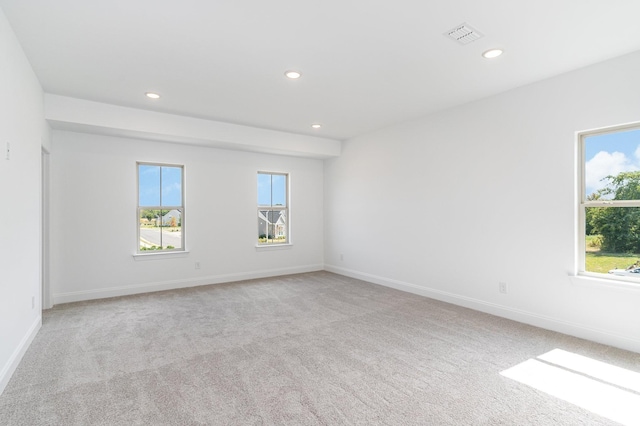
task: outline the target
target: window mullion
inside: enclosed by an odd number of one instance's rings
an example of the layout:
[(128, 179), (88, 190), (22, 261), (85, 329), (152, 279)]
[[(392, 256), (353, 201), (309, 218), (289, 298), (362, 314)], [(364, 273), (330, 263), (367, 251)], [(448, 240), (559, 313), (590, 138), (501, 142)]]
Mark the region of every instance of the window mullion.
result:
[(640, 200), (597, 200), (593, 201), (588, 201), (581, 204), (585, 207), (640, 207)]

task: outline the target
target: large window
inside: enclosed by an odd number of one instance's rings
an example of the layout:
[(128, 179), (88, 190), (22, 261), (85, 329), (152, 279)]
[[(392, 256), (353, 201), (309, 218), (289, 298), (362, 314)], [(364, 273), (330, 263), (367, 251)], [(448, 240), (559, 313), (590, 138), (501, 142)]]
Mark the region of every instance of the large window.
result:
[(587, 132), (580, 135), (581, 165), (581, 178), (579, 232), (581, 249), (580, 272), (606, 274), (610, 277), (640, 278), (640, 126), (626, 126), (597, 132)]
[(138, 206), (137, 210), (138, 224), (138, 253), (177, 251), (184, 251), (184, 191), (183, 166), (177, 165), (138, 163)]
[(288, 174), (278, 173), (258, 172), (257, 179), (257, 188), (258, 198), (257, 202), (258, 230), (258, 244), (261, 245), (289, 243), (288, 198)]

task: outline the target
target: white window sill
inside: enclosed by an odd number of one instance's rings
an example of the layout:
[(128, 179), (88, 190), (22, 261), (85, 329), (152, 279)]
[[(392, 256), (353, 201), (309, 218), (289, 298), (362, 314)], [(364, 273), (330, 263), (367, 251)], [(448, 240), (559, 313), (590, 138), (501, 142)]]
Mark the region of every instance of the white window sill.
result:
[(640, 281), (632, 278), (616, 277), (610, 277), (605, 274), (578, 273), (577, 275), (570, 275), (569, 277), (572, 285), (591, 288), (597, 288), (630, 292), (640, 292)]
[(176, 251), (174, 252), (161, 252), (139, 253), (134, 253), (133, 256), (134, 260), (138, 261), (157, 260), (163, 259), (178, 258), (187, 257), (189, 253), (188, 251)]
[(278, 244), (262, 244), (258, 245), (258, 243), (255, 247), (257, 252), (258, 251), (262, 251), (281, 250), (287, 250), (292, 248), (293, 244), (289, 243), (282, 243)]

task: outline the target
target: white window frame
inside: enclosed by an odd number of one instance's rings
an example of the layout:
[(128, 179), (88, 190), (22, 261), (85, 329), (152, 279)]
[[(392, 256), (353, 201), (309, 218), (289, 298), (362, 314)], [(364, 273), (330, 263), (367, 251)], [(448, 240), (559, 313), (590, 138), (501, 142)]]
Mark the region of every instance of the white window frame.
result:
[[(256, 246), (261, 248), (268, 247), (278, 247), (290, 245), (291, 241), (290, 208), (290, 174), (285, 172), (258, 171), (256, 176), (263, 174), (272, 176), (276, 175), (285, 177), (285, 188), (286, 192), (285, 197), (285, 206), (277, 206), (272, 205), (268, 207), (257, 205), (257, 217), (256, 215), (257, 223), (258, 235), (260, 235), (260, 211), (266, 210), (271, 211), (284, 211), (284, 215), (286, 219), (286, 223), (285, 240), (281, 242), (269, 242), (268, 238), (263, 242), (257, 241)], [(272, 183), (270, 188), (273, 188)], [(268, 234), (268, 228), (267, 230), (267, 236)]]
[[(171, 253), (177, 253), (186, 252), (185, 241), (185, 169), (184, 165), (178, 164), (147, 162), (138, 161), (136, 164), (136, 207), (136, 255), (159, 255)], [(180, 212), (181, 228), (181, 247), (172, 249), (150, 250), (140, 250), (140, 216), (141, 210), (177, 210)], [(162, 199), (160, 198), (160, 206), (140, 206), (140, 166), (155, 166), (160, 167), (160, 197), (162, 193), (162, 167), (181, 168), (181, 205), (177, 206), (166, 206), (162, 205)], [(162, 228), (160, 233), (162, 236)]]
[(585, 142), (587, 137), (600, 135), (617, 133), (632, 130), (640, 129), (640, 123), (633, 123), (592, 130), (583, 131), (577, 133), (578, 143), (578, 178), (579, 182), (578, 189), (578, 221), (577, 232), (578, 236), (577, 241), (577, 269), (578, 275), (603, 279), (628, 282), (636, 284), (640, 284), (640, 279), (609, 274), (586, 271), (586, 209), (592, 207), (640, 207), (640, 200), (587, 200), (586, 189), (586, 151)]

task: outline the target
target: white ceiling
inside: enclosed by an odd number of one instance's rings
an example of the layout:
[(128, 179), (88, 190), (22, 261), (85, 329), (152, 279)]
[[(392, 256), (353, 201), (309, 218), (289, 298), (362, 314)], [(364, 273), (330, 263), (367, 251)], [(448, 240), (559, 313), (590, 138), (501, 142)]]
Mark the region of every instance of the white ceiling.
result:
[[(522, 85), (640, 49), (639, 0), (225, 0), (0, 0), (0, 7), (4, 11), (46, 92), (113, 104), (336, 139), (347, 139), (370, 131), (492, 95)], [(464, 22), (479, 30), (485, 37), (462, 47), (442, 34)], [(506, 54), (492, 61), (481, 58), (481, 53), (492, 47), (504, 48)], [(284, 70), (299, 69), (304, 75), (297, 81), (285, 79)], [(153, 101), (143, 96), (146, 91), (160, 92), (162, 99)], [(313, 121), (324, 124), (321, 130), (310, 129)]]

